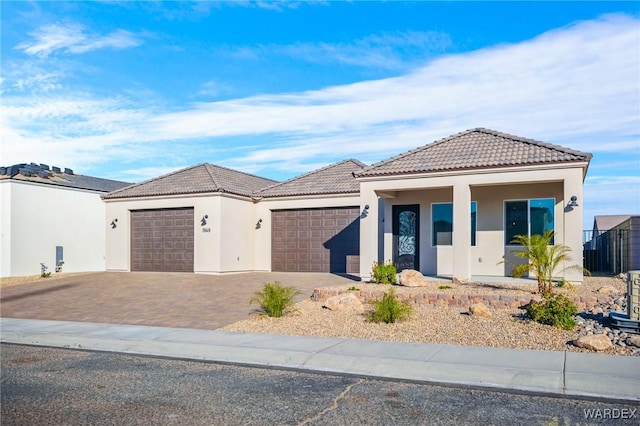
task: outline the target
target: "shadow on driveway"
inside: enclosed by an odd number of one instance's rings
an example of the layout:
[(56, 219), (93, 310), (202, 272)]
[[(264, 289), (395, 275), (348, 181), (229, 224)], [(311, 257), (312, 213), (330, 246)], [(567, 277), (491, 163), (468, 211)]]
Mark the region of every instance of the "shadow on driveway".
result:
[(156, 326), (210, 329), (216, 329), (247, 318), (258, 307), (249, 303), (254, 292), (259, 291), (266, 282), (279, 281), (282, 285), (295, 287), (302, 292), (297, 301), (309, 298), (316, 287), (353, 283), (351, 279), (337, 275), (316, 273), (249, 273), (218, 275), (185, 274), (180, 273), (108, 272), (102, 272), (57, 279), (53, 285), (45, 280), (2, 288), (0, 292), (0, 314), (4, 317)]

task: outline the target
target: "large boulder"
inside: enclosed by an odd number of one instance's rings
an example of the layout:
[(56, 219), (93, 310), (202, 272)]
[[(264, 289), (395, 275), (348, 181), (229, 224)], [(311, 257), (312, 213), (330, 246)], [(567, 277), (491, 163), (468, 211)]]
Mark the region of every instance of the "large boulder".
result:
[(399, 285), (410, 287), (417, 287), (426, 286), (427, 282), (422, 274), (418, 271), (410, 269), (406, 269), (402, 271), (401, 270), (399, 280)]
[(345, 310), (349, 309), (350, 310), (363, 311), (363, 305), (355, 294), (351, 293), (343, 293), (329, 298), (324, 302), (323, 307), (333, 311)]
[(638, 336), (631, 336), (627, 338), (626, 343), (627, 345), (632, 346), (639, 347), (640, 349), (640, 335), (636, 335)]
[(580, 336), (577, 340), (574, 341), (574, 345), (578, 347), (596, 351), (602, 351), (611, 348), (613, 345), (611, 341), (607, 335), (603, 334), (595, 334), (591, 335)]
[(474, 304), (470, 306), (469, 311), (470, 315), (473, 316), (486, 318), (490, 318), (492, 317), (492, 313), (485, 304), (484, 304), (480, 302)]

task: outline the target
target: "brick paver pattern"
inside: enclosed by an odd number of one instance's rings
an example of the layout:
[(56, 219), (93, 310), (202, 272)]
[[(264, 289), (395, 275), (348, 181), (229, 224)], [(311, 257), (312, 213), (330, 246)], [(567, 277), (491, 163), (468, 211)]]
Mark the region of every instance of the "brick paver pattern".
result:
[(285, 286), (293, 286), (302, 292), (296, 301), (307, 299), (312, 295), (314, 288), (332, 285), (354, 283), (349, 279), (338, 275), (314, 273), (247, 273), (215, 275), (176, 273), (114, 272), (99, 272), (50, 280), (42, 279), (34, 282), (0, 289), (0, 315), (4, 317), (155, 326), (188, 328), (215, 329), (247, 318), (257, 310), (257, 305), (248, 303), (254, 292), (261, 290), (264, 283), (278, 281)]

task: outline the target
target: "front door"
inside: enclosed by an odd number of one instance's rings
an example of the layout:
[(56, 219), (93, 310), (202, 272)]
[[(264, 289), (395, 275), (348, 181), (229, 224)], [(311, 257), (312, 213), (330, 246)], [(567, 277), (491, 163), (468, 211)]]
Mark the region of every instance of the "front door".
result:
[(393, 241), (394, 263), (396, 264), (398, 272), (407, 269), (419, 270), (419, 205), (394, 205), (392, 210), (393, 230)]

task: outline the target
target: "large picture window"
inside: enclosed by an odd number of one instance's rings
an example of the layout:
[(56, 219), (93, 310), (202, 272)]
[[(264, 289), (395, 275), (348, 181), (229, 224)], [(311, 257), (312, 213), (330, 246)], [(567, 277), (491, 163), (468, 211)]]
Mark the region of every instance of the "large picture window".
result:
[(537, 199), (513, 201), (505, 201), (505, 245), (510, 245), (516, 235), (525, 235), (529, 237), (532, 235), (543, 235), (546, 230), (555, 230), (554, 217), (555, 200), (551, 198), (549, 199)]
[[(453, 203), (439, 203), (437, 204), (432, 204), (432, 246), (441, 246), (452, 245), (453, 233)], [(475, 201), (471, 203), (471, 245), (476, 246), (476, 226), (477, 204)]]

